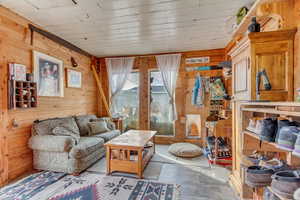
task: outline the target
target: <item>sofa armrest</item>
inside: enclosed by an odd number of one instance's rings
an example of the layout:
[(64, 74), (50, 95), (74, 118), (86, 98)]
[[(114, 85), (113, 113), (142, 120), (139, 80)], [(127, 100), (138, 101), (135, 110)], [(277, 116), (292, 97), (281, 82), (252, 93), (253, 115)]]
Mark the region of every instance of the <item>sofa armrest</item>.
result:
[(75, 141), (72, 137), (68, 136), (63, 136), (45, 135), (41, 136), (39, 135), (35, 135), (37, 136), (32, 136), (29, 141), (29, 147), (34, 150), (46, 151), (59, 152), (69, 152), (72, 147), (75, 146)]

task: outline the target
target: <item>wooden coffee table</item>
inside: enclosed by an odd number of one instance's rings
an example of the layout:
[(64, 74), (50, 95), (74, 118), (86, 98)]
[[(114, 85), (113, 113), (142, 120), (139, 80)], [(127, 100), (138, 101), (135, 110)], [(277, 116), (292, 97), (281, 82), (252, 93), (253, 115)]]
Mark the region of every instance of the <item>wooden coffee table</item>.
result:
[(157, 132), (156, 131), (136, 130), (130, 130), (125, 133), (113, 139), (106, 143), (105, 142), (106, 150), (107, 174), (110, 174), (115, 171), (121, 172), (132, 173), (137, 174), (139, 178), (143, 178), (143, 171), (152, 157), (155, 152), (155, 144), (154, 137)]

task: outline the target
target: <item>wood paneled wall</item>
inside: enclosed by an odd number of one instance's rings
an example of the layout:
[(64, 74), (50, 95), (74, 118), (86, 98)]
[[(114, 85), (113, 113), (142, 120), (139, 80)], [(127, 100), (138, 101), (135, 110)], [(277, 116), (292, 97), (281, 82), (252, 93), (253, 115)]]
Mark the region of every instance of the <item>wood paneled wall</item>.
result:
[(295, 25), (298, 30), (295, 37), (294, 46), (294, 77), (295, 93), (295, 97), (297, 96), (296, 91), (297, 88), (300, 88), (300, 79), (299, 75), (300, 71), (300, 2), (299, 0), (295, 0), (294, 11), (294, 17), (293, 21), (296, 23)]
[[(76, 53), (49, 40), (35, 32), (32, 46), (30, 42), (30, 32), (28, 28), (29, 21), (6, 9), (0, 6), (0, 79), (1, 85), (0, 112), (0, 185), (9, 181), (27, 172), (32, 170), (32, 151), (27, 147), (27, 143), (30, 136), (32, 122), (37, 119), (44, 119), (54, 117), (61, 117), (81, 114), (92, 113), (96, 114), (98, 109), (97, 92), (94, 79), (90, 69), (90, 58)], [(73, 56), (80, 66), (74, 70), (82, 71), (83, 78), (82, 89), (64, 88), (64, 97), (38, 97), (38, 107), (29, 109), (7, 110), (7, 84), (8, 62), (14, 62), (23, 64), (27, 66), (27, 71), (31, 73), (33, 69), (32, 56), (32, 50), (36, 50), (57, 58), (63, 60), (65, 69), (71, 67), (70, 57)], [(17, 123), (18, 127), (12, 125), (13, 120)]]
[[(206, 65), (215, 65), (220, 62), (225, 60), (225, 49), (217, 49), (215, 50), (208, 50), (185, 52), (181, 52), (182, 56), (181, 63), (179, 71), (179, 76), (177, 81), (176, 94), (175, 93), (178, 116), (178, 119), (175, 123), (175, 137), (157, 137), (157, 142), (162, 143), (171, 143), (181, 141), (189, 141), (199, 143), (201, 140), (188, 140), (185, 136), (185, 120), (186, 114), (200, 114), (202, 122), (202, 137), (205, 133), (205, 120), (208, 114), (208, 107), (198, 108), (191, 105), (190, 97), (192, 88), (187, 86), (193, 85), (193, 83), (196, 73), (187, 75), (185, 68), (185, 58), (206, 56), (210, 56), (210, 62)], [(153, 69), (157, 69), (157, 64), (155, 59), (155, 55), (144, 55), (140, 56), (135, 56), (134, 68), (140, 72), (140, 106), (139, 125), (139, 129), (150, 129), (149, 112), (149, 70)], [(104, 58), (99, 59), (100, 65), (100, 77), (102, 78), (102, 82), (105, 87), (105, 91), (108, 97), (107, 71), (106, 70), (105, 62)], [(217, 73), (208, 71), (207, 75), (213, 74), (218, 75), (223, 75), (220, 71)], [(103, 109), (100, 109), (102, 112), (98, 114), (105, 116), (106, 114)]]

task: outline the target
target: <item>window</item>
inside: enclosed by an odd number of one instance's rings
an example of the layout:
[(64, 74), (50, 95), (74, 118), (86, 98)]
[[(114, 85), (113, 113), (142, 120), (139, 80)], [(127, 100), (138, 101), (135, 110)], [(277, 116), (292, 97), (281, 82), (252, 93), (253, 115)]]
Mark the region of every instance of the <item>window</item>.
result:
[(138, 129), (139, 104), (139, 73), (137, 72), (132, 72), (127, 79), (124, 87), (116, 99), (116, 109), (119, 114), (124, 117), (124, 121), (123, 123), (124, 129), (125, 131), (131, 129)]
[(158, 135), (174, 136), (174, 126), (173, 121), (170, 120), (169, 115), (170, 117), (169, 97), (163, 83), (160, 72), (156, 70), (157, 71), (151, 71), (150, 74), (150, 109), (151, 107), (150, 114), (150, 129), (152, 130), (156, 130)]

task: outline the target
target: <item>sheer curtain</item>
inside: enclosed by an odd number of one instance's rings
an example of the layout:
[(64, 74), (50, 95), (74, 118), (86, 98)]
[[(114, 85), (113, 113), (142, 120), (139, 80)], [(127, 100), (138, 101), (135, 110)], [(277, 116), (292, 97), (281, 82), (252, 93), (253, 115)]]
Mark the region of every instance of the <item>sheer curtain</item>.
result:
[(133, 67), (134, 61), (134, 57), (123, 57), (119, 58), (107, 58), (105, 59), (106, 63), (109, 80), (110, 90), (110, 101), (111, 105), (110, 107), (112, 114), (112, 115), (116, 115), (116, 104), (115, 100), (118, 94), (120, 93), (124, 86), (129, 74), (131, 73)]
[(166, 89), (170, 99), (169, 103), (171, 111), (169, 116), (172, 121), (177, 120), (177, 114), (175, 100), (175, 95), (176, 83), (179, 69), (180, 65), (181, 54), (169, 54), (165, 55), (161, 55), (155, 56), (156, 58), (157, 64), (161, 74), (163, 81), (164, 85)]

